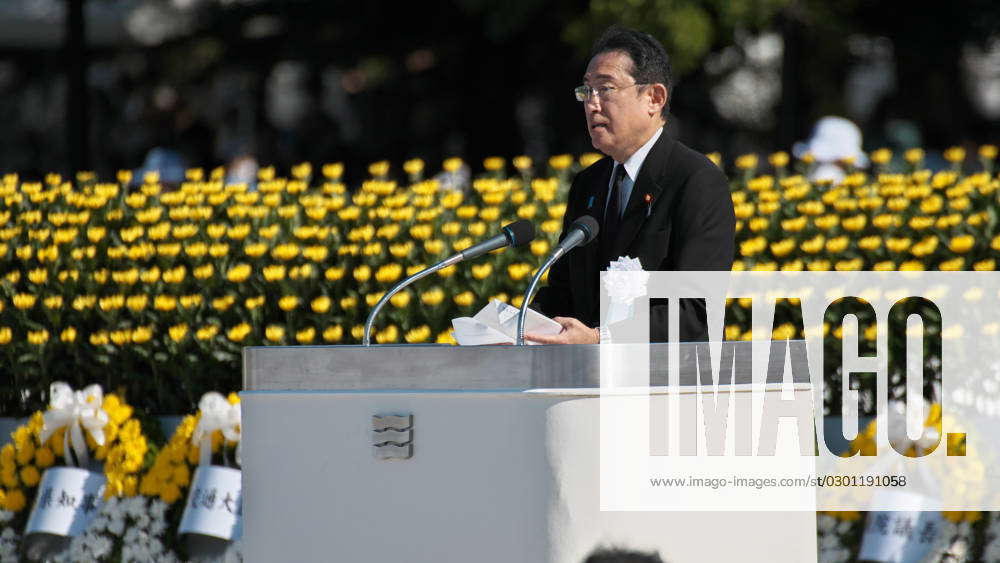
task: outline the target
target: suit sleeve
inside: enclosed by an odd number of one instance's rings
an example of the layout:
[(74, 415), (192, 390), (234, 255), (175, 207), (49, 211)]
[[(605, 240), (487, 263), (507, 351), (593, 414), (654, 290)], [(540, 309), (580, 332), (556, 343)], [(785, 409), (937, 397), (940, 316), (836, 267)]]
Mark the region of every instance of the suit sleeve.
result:
[[(676, 246), (672, 249), (671, 270), (703, 271), (727, 271), (731, 269), (735, 250), (735, 216), (728, 181), (724, 174), (713, 165), (701, 169), (692, 175), (684, 188), (673, 217)], [(680, 342), (708, 341), (707, 320), (704, 299), (682, 299), (680, 303), (679, 322)], [(667, 299), (650, 299), (650, 340), (654, 342), (667, 342)]]
[[(570, 283), (569, 261), (565, 259), (556, 261), (549, 271), (546, 285), (539, 289), (530, 306), (549, 317), (562, 316), (574, 316)], [(563, 218), (562, 231), (558, 240), (561, 242), (566, 235), (569, 225), (577, 218), (576, 209), (576, 196), (579, 191), (580, 174), (575, 178), (569, 193), (567, 209)]]
[(677, 250), (672, 269), (694, 271), (728, 271), (732, 267), (735, 248), (735, 214), (727, 179), (721, 171), (713, 166), (700, 170), (692, 176), (682, 194), (674, 219), (680, 244)]

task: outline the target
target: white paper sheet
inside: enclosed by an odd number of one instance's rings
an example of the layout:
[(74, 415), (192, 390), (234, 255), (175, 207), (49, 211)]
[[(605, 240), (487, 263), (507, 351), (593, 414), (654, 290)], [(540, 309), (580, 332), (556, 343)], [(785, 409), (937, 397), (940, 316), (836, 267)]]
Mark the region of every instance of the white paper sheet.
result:
[[(513, 344), (516, 340), (518, 308), (497, 300), (492, 300), (473, 317), (461, 317), (452, 320), (455, 338), (459, 345)], [(558, 334), (562, 329), (561, 325), (536, 311), (528, 309), (525, 321), (525, 332), (549, 335)]]

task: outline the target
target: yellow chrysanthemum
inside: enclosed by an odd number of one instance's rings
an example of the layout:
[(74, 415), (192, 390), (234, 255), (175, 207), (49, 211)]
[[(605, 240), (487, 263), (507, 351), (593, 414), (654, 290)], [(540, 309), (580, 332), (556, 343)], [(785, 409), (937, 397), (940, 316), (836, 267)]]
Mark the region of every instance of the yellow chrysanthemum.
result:
[(439, 288), (433, 288), (433, 289), (423, 292), (420, 297), (421, 302), (429, 306), (435, 306), (441, 303), (445, 296), (444, 291)]
[(735, 162), (735, 166), (739, 169), (744, 170), (751, 170), (757, 168), (758, 158), (755, 154), (746, 154), (738, 157)]
[(390, 324), (375, 335), (375, 341), (381, 344), (397, 342), (399, 337), (399, 330), (397, 326), (393, 324)]
[(401, 309), (406, 308), (410, 302), (411, 296), (408, 291), (404, 290), (394, 295), (390, 299), (390, 303), (395, 307)]
[(75, 342), (77, 335), (77, 331), (73, 326), (64, 328), (60, 334), (60, 341), (66, 343), (71, 343)]
[(242, 342), (252, 331), (252, 327), (247, 323), (241, 323), (227, 330), (227, 337), (234, 342)]
[(315, 338), (316, 334), (316, 329), (313, 327), (308, 327), (297, 332), (296, 333), (296, 341), (302, 344), (308, 344), (313, 342)]
[(331, 325), (325, 329), (322, 335), (325, 342), (332, 343), (340, 342), (343, 337), (343, 328), (338, 325)]
[(300, 302), (299, 297), (294, 295), (283, 295), (279, 300), (279, 307), (284, 311), (291, 311), (297, 308)]

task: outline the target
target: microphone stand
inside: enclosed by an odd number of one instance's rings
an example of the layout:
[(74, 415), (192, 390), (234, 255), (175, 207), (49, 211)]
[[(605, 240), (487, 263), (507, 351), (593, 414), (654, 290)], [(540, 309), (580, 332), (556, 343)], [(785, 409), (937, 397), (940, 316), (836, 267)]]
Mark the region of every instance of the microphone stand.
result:
[(440, 270), (459, 263), (465, 260), (470, 260), (492, 251), (509, 246), (520, 246), (533, 240), (535, 236), (535, 231), (532, 223), (522, 219), (506, 225), (501, 229), (502, 233), (465, 249), (450, 257), (403, 280), (388, 291), (378, 302), (369, 315), (364, 326), (363, 345), (367, 347), (371, 345), (370, 340), (371, 332), (375, 317), (384, 304), (398, 292), (414, 282)]
[(597, 235), (599, 231), (599, 226), (596, 220), (591, 216), (585, 215), (576, 219), (567, 229), (567, 233), (548, 259), (541, 266), (533, 277), (523, 297), (522, 304), (518, 316), (516, 345), (524, 345), (524, 328), (527, 310), (537, 285), (543, 275), (552, 265), (556, 261), (571, 249), (590, 243)]
[(536, 287), (541, 278), (544, 274), (566, 251), (565, 247), (559, 246), (551, 256), (546, 260), (533, 277), (523, 297), (521, 310), (518, 316), (516, 345), (524, 345), (524, 328), (526, 317), (526, 312), (534, 293)]
[(462, 254), (458, 253), (437, 264), (403, 280), (390, 289), (377, 303), (368, 317), (364, 327), (363, 346), (367, 347), (371, 345), (370, 340), (371, 332), (374, 321), (380, 309), (397, 293), (414, 282), (445, 268), (461, 262), (464, 258)]

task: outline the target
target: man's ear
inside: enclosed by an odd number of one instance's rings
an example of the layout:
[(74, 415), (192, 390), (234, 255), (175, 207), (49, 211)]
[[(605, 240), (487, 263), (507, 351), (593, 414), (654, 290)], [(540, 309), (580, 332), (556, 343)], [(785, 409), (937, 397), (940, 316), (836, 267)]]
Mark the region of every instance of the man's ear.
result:
[(648, 92), (649, 96), (651, 114), (659, 115), (663, 107), (667, 104), (668, 94), (666, 87), (660, 83), (656, 83), (649, 86)]

